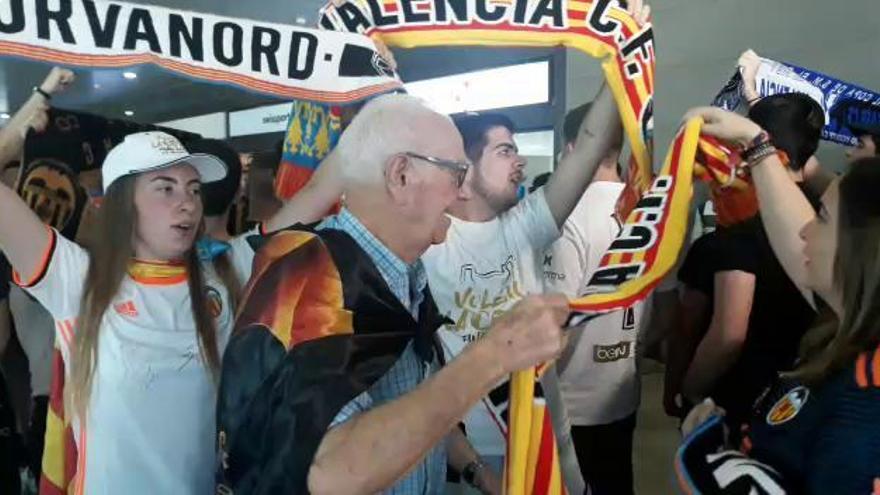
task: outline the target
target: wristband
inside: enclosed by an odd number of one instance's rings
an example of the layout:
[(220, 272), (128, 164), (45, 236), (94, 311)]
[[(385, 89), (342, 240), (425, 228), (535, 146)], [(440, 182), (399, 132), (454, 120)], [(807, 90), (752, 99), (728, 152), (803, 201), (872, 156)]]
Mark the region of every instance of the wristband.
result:
[(744, 156), (748, 155), (751, 150), (759, 146), (770, 142), (770, 135), (765, 131), (763, 130), (747, 143), (743, 146), (744, 150), (742, 154)]
[(750, 153), (746, 159), (747, 166), (751, 168), (769, 156), (777, 154), (777, 149), (773, 145), (768, 143), (759, 147)]
[(765, 131), (761, 131), (758, 135), (753, 138), (744, 148), (745, 148), (741, 155), (746, 164), (747, 167), (750, 167), (762, 159), (776, 152), (776, 148), (770, 140), (769, 134)]
[(33, 91), (43, 96), (47, 101), (52, 99), (52, 95), (47, 92), (38, 86), (34, 86)]
[(466, 483), (472, 487), (479, 489), (480, 488), (476, 484), (476, 476), (479, 471), (483, 469), (487, 465), (479, 458), (473, 461), (472, 461), (465, 466), (461, 473), (462, 478)]

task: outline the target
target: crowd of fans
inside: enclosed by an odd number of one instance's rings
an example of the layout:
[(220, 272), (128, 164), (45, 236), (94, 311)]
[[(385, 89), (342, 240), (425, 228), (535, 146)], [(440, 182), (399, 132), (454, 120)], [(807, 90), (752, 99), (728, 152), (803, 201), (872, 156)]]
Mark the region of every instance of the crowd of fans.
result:
[[(0, 355), (14, 334), (28, 360), (30, 397), (25, 408), (11, 397), (19, 384), (0, 383), (0, 491), (8, 493), (74, 489), (76, 493), (443, 493), (454, 479), (483, 493), (502, 494), (511, 372), (550, 362), (541, 384), (551, 410), (565, 483), (572, 490), (601, 495), (633, 493), (633, 442), (646, 335), (659, 332), (666, 369), (664, 410), (681, 420), (682, 446), (670, 463), (683, 490), (698, 493), (880, 493), (880, 235), (880, 128), (852, 127), (860, 139), (839, 175), (815, 159), (825, 115), (818, 103), (800, 93), (754, 98), (755, 56), (740, 59), (749, 109), (746, 116), (706, 106), (689, 112), (705, 121), (702, 132), (738, 149), (760, 205), (754, 215), (700, 236), (681, 252), (682, 263), (670, 276), (677, 297), (653, 297), (567, 330), (568, 298), (580, 297), (621, 225), (615, 207), (625, 186), (621, 170), (622, 126), (613, 96), (605, 84), (593, 100), (570, 111), (560, 132), (564, 146), (551, 175), (538, 177), (524, 198), (525, 164), (514, 139), (516, 124), (499, 113), (442, 116), (414, 97), (398, 94), (375, 97), (347, 121), (339, 143), (303, 190), (241, 232), (243, 157), (219, 140), (182, 141), (159, 130), (131, 134), (113, 148), (102, 164), (100, 201), (90, 200), (77, 236), (64, 236), (14, 189), (17, 165), (26, 137), (47, 127), (48, 98), (74, 83), (73, 72), (56, 67), (0, 133), (0, 244), (5, 259), (0, 274)], [(72, 476), (59, 481), (56, 452), (64, 435), (70, 435)], [(634, 1), (629, 9), (644, 23), (647, 8)], [(660, 309), (674, 316), (661, 324)]]

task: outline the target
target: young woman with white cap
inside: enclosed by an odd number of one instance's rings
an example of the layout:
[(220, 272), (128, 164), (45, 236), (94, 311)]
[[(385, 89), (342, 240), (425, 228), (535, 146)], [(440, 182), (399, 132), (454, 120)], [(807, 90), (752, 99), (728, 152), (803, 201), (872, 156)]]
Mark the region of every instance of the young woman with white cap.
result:
[[(65, 410), (72, 418), (78, 454), (74, 492), (79, 493), (213, 493), (215, 383), (223, 350), (234, 322), (227, 290), (212, 270), (203, 269), (193, 247), (203, 221), (199, 184), (221, 179), (227, 173), (223, 162), (210, 155), (189, 154), (175, 137), (159, 132), (134, 133), (110, 151), (102, 167), (105, 195), (97, 223), (99, 241), (86, 250), (45, 226), (12, 189), (0, 184), (0, 244), (15, 271), (15, 280), (45, 306), (55, 320), (57, 338), (66, 367)], [(72, 81), (73, 73), (55, 68), (33, 98), (45, 98)], [(9, 125), (0, 135), (0, 158), (6, 158), (22, 143), (24, 126)], [(45, 107), (37, 108), (30, 126), (45, 127)]]

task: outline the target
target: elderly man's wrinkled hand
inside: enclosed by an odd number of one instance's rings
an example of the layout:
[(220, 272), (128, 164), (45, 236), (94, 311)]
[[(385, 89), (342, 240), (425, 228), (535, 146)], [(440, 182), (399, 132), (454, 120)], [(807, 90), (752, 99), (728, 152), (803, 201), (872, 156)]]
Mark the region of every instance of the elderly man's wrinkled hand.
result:
[(570, 312), (567, 299), (560, 295), (544, 295), (542, 296), (529, 296), (522, 300), (503, 316), (494, 322), (485, 338), (487, 344), (493, 346), (493, 351), (504, 373), (509, 373), (554, 360), (562, 351), (568, 339), (562, 328)]

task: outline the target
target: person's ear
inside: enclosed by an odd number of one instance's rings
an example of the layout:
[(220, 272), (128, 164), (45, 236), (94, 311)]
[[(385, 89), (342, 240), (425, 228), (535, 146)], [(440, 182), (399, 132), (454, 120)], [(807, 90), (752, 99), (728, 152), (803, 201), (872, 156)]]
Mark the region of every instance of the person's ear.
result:
[(391, 198), (396, 202), (404, 201), (410, 188), (412, 179), (410, 163), (410, 159), (406, 155), (396, 154), (389, 158), (385, 166), (384, 177), (385, 175), (385, 185)]

